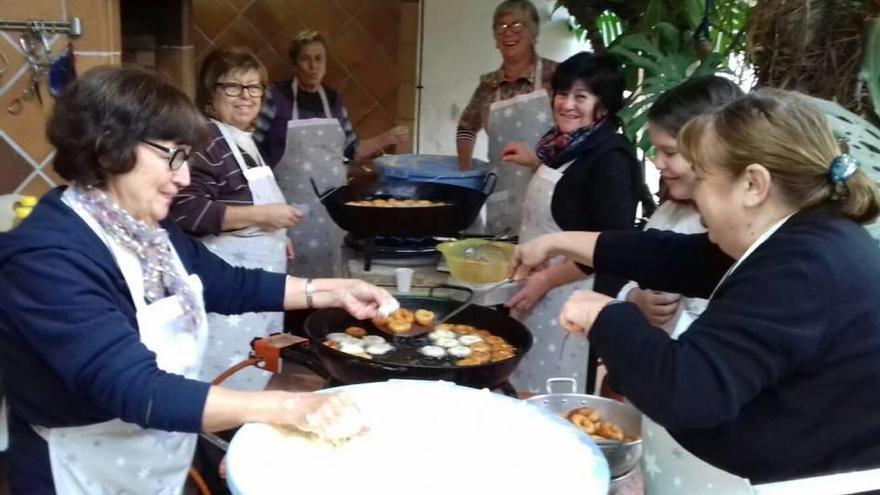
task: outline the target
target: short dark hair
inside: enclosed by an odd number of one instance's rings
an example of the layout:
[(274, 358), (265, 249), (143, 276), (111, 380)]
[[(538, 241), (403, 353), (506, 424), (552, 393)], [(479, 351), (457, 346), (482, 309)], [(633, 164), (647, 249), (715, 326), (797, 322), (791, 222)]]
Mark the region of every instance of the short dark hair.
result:
[(299, 55), (303, 48), (308, 45), (314, 43), (320, 43), (327, 51), (327, 44), (325, 39), (321, 33), (317, 31), (307, 30), (303, 30), (298, 33), (291, 42), (288, 48), (288, 55), (292, 63), (296, 64)]
[(595, 111), (599, 112), (604, 111), (611, 120), (618, 121), (615, 115), (623, 106), (623, 92), (625, 85), (625, 79), (619, 62), (614, 56), (606, 54), (595, 54), (591, 52), (580, 52), (570, 57), (558, 65), (552, 79), (551, 86), (554, 97), (557, 93), (570, 90), (577, 80), (584, 83), (588, 90), (598, 98), (599, 102)]
[(91, 69), (74, 82), (58, 99), (47, 127), (47, 138), (56, 149), (53, 167), (64, 180), (84, 186), (105, 187), (108, 178), (126, 173), (134, 168), (136, 161), (136, 148), (141, 140), (167, 140), (197, 148), (203, 147), (208, 139), (208, 131), (205, 119), (185, 94), (153, 73), (138, 68), (102, 66)]
[(660, 95), (648, 111), (648, 121), (667, 132), (671, 137), (676, 137), (681, 129), (688, 121), (697, 116), (714, 110), (742, 97), (744, 93), (740, 87), (730, 80), (716, 75), (706, 75), (691, 78)]
[(223, 76), (233, 71), (241, 71), (254, 70), (259, 74), (260, 82), (265, 88), (268, 84), (268, 74), (266, 68), (250, 48), (241, 46), (220, 48), (213, 51), (204, 58), (199, 75), (199, 83), (196, 95), (196, 102), (201, 109), (206, 111), (212, 102), (217, 83)]

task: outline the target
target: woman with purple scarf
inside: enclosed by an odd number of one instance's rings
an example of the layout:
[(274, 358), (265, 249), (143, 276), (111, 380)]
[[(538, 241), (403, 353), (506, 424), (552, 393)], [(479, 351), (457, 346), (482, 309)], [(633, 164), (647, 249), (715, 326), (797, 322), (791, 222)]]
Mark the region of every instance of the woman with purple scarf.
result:
[[(631, 144), (620, 132), (620, 123), (615, 114), (622, 108), (624, 79), (618, 62), (611, 56), (580, 52), (558, 65), (552, 80), (552, 109), (555, 126), (542, 137), (533, 152), (525, 143), (511, 143), (503, 151), (503, 160), (536, 170), (526, 193), (519, 237), (523, 243), (548, 233), (600, 226), (608, 230), (633, 229), (641, 179), (640, 166)], [(551, 267), (530, 277), (506, 305), (533, 332), (535, 344), (514, 373), (511, 382), (519, 391), (542, 392), (548, 377), (563, 377), (575, 379), (581, 392), (595, 380), (588, 365), (589, 347), (586, 338), (566, 343), (556, 318), (563, 303), (576, 290), (589, 288), (613, 296), (626, 281), (619, 278), (598, 273), (563, 259), (551, 260)]]
[(203, 146), (208, 137), (207, 123), (186, 95), (154, 75), (140, 70), (102, 67), (87, 72), (58, 99), (47, 133), (56, 150), (53, 167), (71, 185), (47, 192), (26, 222), (0, 238), (0, 362), (9, 402), (11, 439), (10, 480), (12, 493), (181, 493), (192, 458), (198, 432), (227, 430), (247, 422), (261, 422), (297, 428), (341, 440), (360, 432), (360, 419), (353, 403), (342, 395), (231, 390), (196, 380), (202, 365), (207, 338), (206, 312), (232, 314), (312, 307), (342, 307), (360, 319), (378, 316), (378, 306), (396, 304), (388, 292), (358, 280), (306, 279), (229, 265), (166, 219), (173, 198), (190, 180), (187, 160), (192, 149)]

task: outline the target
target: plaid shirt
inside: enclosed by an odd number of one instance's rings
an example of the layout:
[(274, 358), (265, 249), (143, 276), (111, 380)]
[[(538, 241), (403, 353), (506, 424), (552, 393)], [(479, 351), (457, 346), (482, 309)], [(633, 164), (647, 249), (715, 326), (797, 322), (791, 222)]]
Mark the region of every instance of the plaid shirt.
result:
[[(485, 127), (488, 120), (489, 108), (491, 103), (507, 99), (535, 91), (534, 74), (535, 68), (533, 64), (516, 78), (506, 80), (502, 68), (481, 76), (480, 81), (467, 106), (460, 117), (455, 140), (464, 140), (475, 141), (477, 132)], [(558, 64), (557, 62), (541, 57), (542, 67), (541, 86), (550, 93), (551, 87), (551, 80)], [(496, 98), (497, 93), (500, 93), (500, 98)]]

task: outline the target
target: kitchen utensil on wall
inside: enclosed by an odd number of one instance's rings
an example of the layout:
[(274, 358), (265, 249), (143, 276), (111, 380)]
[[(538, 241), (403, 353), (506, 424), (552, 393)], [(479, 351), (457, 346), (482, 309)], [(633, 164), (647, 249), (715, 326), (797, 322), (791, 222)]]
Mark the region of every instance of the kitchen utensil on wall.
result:
[(75, 65), (75, 60), (73, 44), (70, 41), (64, 51), (51, 63), (48, 73), (48, 83), (50, 94), (57, 98), (66, 88), (70, 84), (76, 79), (77, 75)]
[(50, 43), (43, 31), (39, 29), (38, 21), (33, 21), (30, 28), (21, 34), (19, 41), (20, 48), (27, 61), (30, 72), (30, 82), (21, 95), (12, 101), (6, 109), (12, 115), (20, 114), (25, 103), (36, 98), (42, 107), (43, 99), (40, 84), (48, 72), (51, 64), (49, 58)]

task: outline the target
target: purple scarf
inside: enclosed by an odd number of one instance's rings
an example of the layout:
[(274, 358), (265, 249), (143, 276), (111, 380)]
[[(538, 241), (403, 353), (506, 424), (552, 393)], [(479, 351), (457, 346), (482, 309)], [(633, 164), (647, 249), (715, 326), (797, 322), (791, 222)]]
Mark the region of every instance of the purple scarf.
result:
[(145, 223), (132, 217), (129, 213), (115, 203), (101, 190), (93, 187), (72, 186), (71, 190), (77, 200), (113, 240), (134, 252), (140, 261), (143, 275), (145, 301), (149, 304), (171, 295), (180, 295), (184, 313), (184, 328), (195, 333), (201, 322), (201, 313), (196, 295), (174, 262), (173, 248), (166, 231), (159, 226), (151, 227)]

